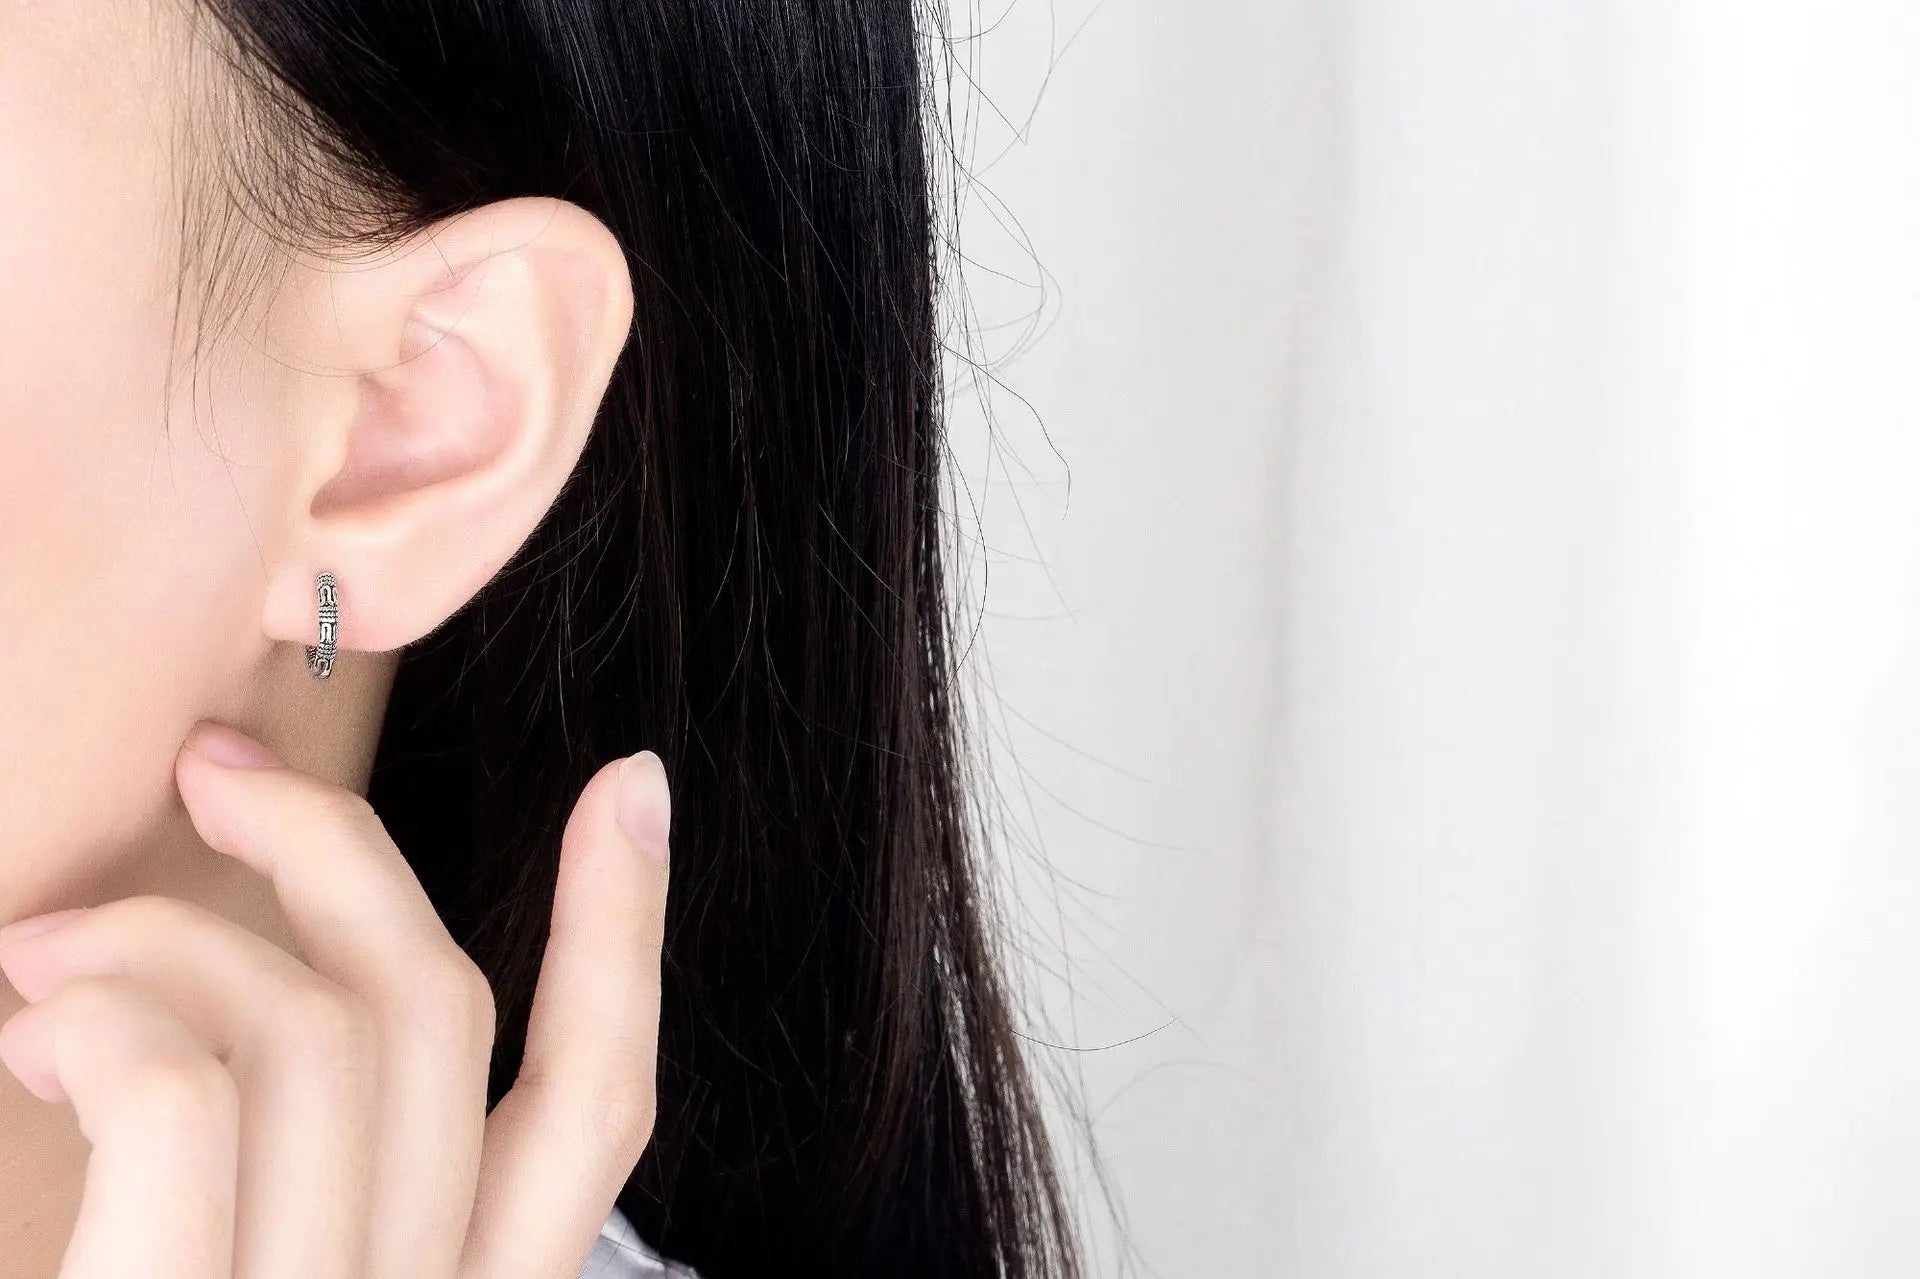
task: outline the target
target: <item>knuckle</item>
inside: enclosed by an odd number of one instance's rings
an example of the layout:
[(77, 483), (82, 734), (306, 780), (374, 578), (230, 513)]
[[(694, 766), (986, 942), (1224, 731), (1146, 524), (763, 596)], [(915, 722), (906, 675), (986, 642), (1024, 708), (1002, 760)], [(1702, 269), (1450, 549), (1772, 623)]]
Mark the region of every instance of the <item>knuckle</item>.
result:
[(53, 997), (63, 1009), (63, 1015), (72, 1020), (82, 1034), (93, 1041), (112, 1037), (130, 1015), (138, 1016), (141, 1001), (130, 982), (118, 976), (90, 975), (75, 980), (64, 987)]
[(210, 1055), (198, 1056), (182, 1053), (152, 1056), (130, 1072), (122, 1102), (144, 1124), (168, 1131), (223, 1130), (237, 1126), (239, 1110), (238, 1088), (233, 1076)]
[(408, 1018), (434, 1036), (457, 1042), (463, 1042), (480, 1052), (490, 1049), (495, 1031), (496, 1006), (494, 992), (483, 971), (458, 946), (449, 946), (420, 963), (421, 978), (412, 984)]
[(651, 1072), (644, 1075), (625, 1073), (616, 1075), (601, 1087), (597, 1095), (598, 1126), (602, 1139), (612, 1145), (622, 1163), (636, 1162), (650, 1141), (657, 1116), (657, 1099)]
[(127, 898), (103, 908), (115, 910), (122, 915), (125, 926), (149, 935), (173, 933), (200, 925), (205, 920), (206, 911), (180, 899), (157, 894), (143, 894)]
[(367, 1011), (347, 994), (318, 979), (294, 985), (284, 994), (280, 1011), (283, 1041), (300, 1045), (299, 1051), (308, 1057), (343, 1064), (361, 1063), (371, 1059), (377, 1046), (372, 1020)]
[(482, 970), (465, 952), (457, 947), (450, 947), (438, 962), (437, 983), (447, 991), (454, 1002), (470, 1009), (491, 1011), (494, 996), (491, 986)]
[(461, 969), (461, 1006), (467, 1011), (475, 1034), (483, 1037), (490, 1047), (494, 1034), (497, 1014), (496, 999), (493, 989), (484, 972), (462, 953)]
[(316, 778), (299, 778), (293, 782), (292, 801), (302, 812), (309, 830), (325, 842), (358, 845), (379, 839), (386, 831), (366, 797), (339, 785), (329, 785)]
[(309, 800), (315, 820), (328, 830), (351, 839), (364, 839), (384, 833), (384, 829), (369, 801), (359, 793), (339, 787), (325, 786), (311, 791)]
[(89, 976), (69, 984), (48, 1001), (72, 1029), (76, 1040), (89, 1045), (84, 1073), (94, 1081), (89, 1087), (103, 1088), (101, 1103), (118, 1123), (152, 1131), (220, 1137), (237, 1131), (240, 1102), (236, 1078), (150, 992), (125, 978)]

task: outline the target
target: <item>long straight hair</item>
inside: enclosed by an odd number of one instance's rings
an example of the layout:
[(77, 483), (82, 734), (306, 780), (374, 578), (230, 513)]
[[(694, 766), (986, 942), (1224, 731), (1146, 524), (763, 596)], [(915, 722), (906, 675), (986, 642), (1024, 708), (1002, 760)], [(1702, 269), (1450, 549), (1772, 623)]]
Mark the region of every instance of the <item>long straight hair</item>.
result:
[(988, 927), (990, 911), (972, 855), (942, 547), (938, 250), (922, 19), (907, 0), (193, 0), (231, 91), (204, 203), (184, 207), (184, 267), (232, 286), (237, 227), (348, 249), (400, 238), (465, 209), (523, 194), (571, 199), (605, 221), (625, 247), (636, 288), (635, 325), (577, 473), (527, 546), (467, 609), (403, 657), (370, 795), (455, 934), (493, 980), (501, 1020), (489, 1099), (497, 1101), (517, 1070), (556, 874), (560, 826), (588, 775), (606, 758), (651, 745), (676, 783), (675, 871), (667, 930), (656, 1134), (618, 1203), (654, 1244), (709, 1276), (1040, 1276), (1078, 1272), (1066, 1211)]

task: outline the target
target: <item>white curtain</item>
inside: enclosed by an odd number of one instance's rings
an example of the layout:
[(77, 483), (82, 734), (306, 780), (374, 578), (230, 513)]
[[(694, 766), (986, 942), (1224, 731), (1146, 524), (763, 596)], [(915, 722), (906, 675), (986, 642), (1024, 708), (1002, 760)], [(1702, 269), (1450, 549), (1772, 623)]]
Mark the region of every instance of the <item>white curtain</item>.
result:
[(975, 661), (1026, 956), (1040, 975), (1042, 1056), (1075, 1073), (1125, 1229), (1103, 1214), (1087, 1160), (1074, 1171), (1102, 1276), (1890, 1277), (1920, 1266), (1920, 351), (1920, 9), (1907, 0), (1106, 0), (1035, 0), (958, 17), (979, 35), (954, 47), (982, 83), (961, 241), (983, 265), (968, 276), (1004, 387), (959, 401), (954, 438), (966, 484), (958, 530), (982, 626)]

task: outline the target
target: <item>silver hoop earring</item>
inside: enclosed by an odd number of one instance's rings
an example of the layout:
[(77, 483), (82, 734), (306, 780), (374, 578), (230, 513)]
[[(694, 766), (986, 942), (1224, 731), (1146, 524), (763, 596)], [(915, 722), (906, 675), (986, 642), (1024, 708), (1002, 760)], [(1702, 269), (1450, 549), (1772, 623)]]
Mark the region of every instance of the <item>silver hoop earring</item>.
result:
[(305, 647), (310, 673), (314, 678), (323, 680), (330, 677), (337, 649), (338, 605), (335, 579), (330, 572), (320, 572), (316, 579), (318, 630), (318, 643)]

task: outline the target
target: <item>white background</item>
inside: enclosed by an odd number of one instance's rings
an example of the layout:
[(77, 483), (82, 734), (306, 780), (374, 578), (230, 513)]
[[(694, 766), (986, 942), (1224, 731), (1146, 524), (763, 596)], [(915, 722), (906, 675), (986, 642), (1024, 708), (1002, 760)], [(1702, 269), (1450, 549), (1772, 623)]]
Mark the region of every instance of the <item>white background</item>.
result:
[(1920, 10), (1908, 0), (1449, 0), (1017, 0), (955, 15), (955, 57), (982, 85), (961, 131), (973, 174), (960, 223), (990, 394), (956, 377), (957, 545), (981, 634), (971, 655), (1022, 953), (1039, 977), (1041, 1057), (1074, 1074), (1124, 1222), (1105, 1216), (1087, 1159), (1074, 1169), (1100, 1276), (1862, 1277), (1920, 1274), (1920, 788), (1920, 251)]

